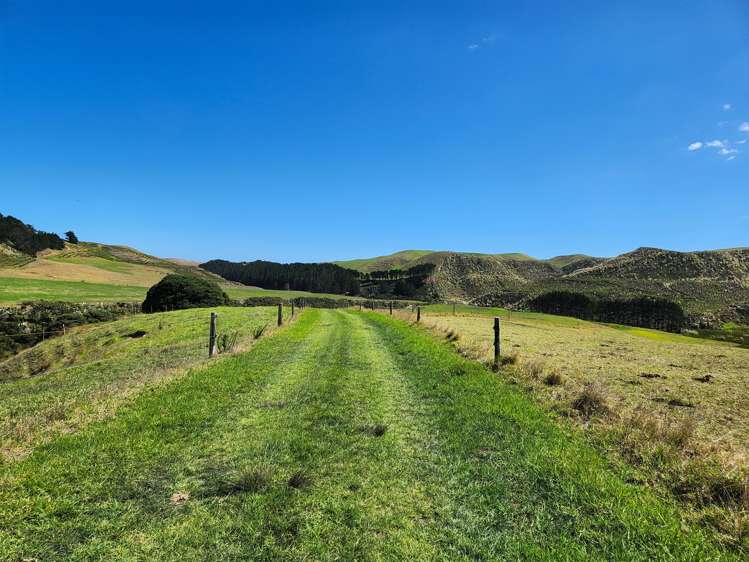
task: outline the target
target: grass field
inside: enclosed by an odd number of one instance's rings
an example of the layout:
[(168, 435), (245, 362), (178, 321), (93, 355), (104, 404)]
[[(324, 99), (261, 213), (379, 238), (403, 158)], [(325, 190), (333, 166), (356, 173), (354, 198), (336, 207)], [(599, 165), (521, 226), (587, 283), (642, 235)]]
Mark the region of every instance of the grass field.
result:
[[(529, 392), (550, 411), (581, 424), (598, 444), (641, 469), (640, 479), (666, 487), (697, 509), (695, 516), (715, 525), (737, 540), (749, 541), (749, 393), (749, 350), (732, 344), (633, 327), (598, 324), (566, 317), (483, 308), (458, 307), (453, 317), (451, 305), (422, 307), (423, 324), (448, 335), (463, 354), (486, 364), (493, 360), (493, 316), (501, 316), (502, 349), (505, 360), (514, 363), (509, 379)], [(601, 403), (600, 416), (583, 416), (575, 402), (591, 395)]]
[(66, 281), (39, 279), (30, 279), (7, 277), (0, 277), (0, 304), (14, 304), (26, 301), (39, 300), (50, 300), (72, 302), (129, 302), (142, 301), (145, 297), (147, 288), (143, 287), (72, 281)]
[[(141, 302), (145, 297), (148, 287), (74, 281), (4, 277), (0, 277), (0, 304), (14, 304), (31, 300), (54, 300), (70, 302)], [(297, 291), (266, 290), (252, 287), (243, 287), (232, 285), (223, 288), (232, 299), (242, 299), (250, 297), (280, 297), (286, 299), (300, 297), (323, 297), (337, 299), (349, 298), (342, 295), (338, 295)]]
[[(255, 344), (251, 350), (215, 359), (133, 393), (100, 422), (72, 426), (26, 457), (4, 464), (0, 478), (0, 556), (4, 559), (75, 560), (379, 559), (626, 559), (669, 560), (740, 559), (740, 555), (713, 541), (709, 532), (682, 519), (677, 505), (628, 480), (629, 471), (611, 465), (573, 431), (563, 430), (521, 390), (453, 352), (448, 345), (399, 321), (374, 313), (307, 309), (296, 322)], [(189, 311), (150, 316), (143, 321), (185, 323), (183, 316), (207, 311)], [(129, 358), (142, 354), (129, 346), (146, 345), (146, 337), (118, 344)], [(41, 384), (49, 373), (11, 384)], [(57, 401), (78, 390), (58, 390)]]
[(161, 384), (184, 374), (185, 369), (205, 361), (207, 354), (207, 334), (210, 312), (219, 312), (218, 333), (237, 334), (239, 347), (245, 346), (255, 328), (268, 324), (270, 332), (275, 323), (277, 313), (275, 307), (223, 308), (190, 310), (153, 315), (137, 315), (113, 322), (83, 326), (70, 330), (66, 336), (47, 340), (0, 364), (0, 464), (24, 457), (37, 446), (58, 436), (83, 427), (95, 420), (113, 415), (117, 408), (148, 387)]
[[(547, 373), (553, 371), (568, 379), (570, 384), (548, 389), (561, 403), (587, 383), (603, 384), (611, 393), (612, 407), (621, 413), (646, 405), (662, 415), (694, 417), (697, 421), (696, 433), (704, 440), (722, 448), (738, 462), (747, 463), (749, 451), (749, 395), (736, 390), (749, 387), (749, 350), (725, 343), (642, 328), (594, 323), (567, 317), (484, 308), (458, 307), (454, 317), (450, 305), (421, 307), (425, 322), (452, 328), (460, 335), (459, 346), (476, 358), (488, 362), (493, 356), (493, 316), (502, 317), (502, 346), (506, 354), (516, 353), (521, 362), (533, 362)], [(709, 375), (708, 380), (697, 380)]]

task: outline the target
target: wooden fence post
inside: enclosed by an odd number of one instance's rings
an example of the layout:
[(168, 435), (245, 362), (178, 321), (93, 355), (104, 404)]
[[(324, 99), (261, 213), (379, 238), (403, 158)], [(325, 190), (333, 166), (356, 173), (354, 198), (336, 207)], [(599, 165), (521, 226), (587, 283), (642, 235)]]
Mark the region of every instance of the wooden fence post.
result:
[(291, 303), (291, 317), (293, 318), (295, 314), (295, 308), (294, 301), (292, 298)]
[(283, 322), (283, 314), (282, 303), (279, 303), (278, 305), (277, 322), (277, 326), (281, 326)]
[(417, 318), (416, 322), (418, 323), (420, 322), (421, 314), (420, 310), (420, 306), (417, 306)]
[(499, 369), (500, 354), (500, 318), (495, 316), (494, 321), (494, 369), (497, 370)]
[(217, 313), (212, 312), (210, 317), (209, 340), (209, 358), (213, 356), (216, 351), (216, 333)]
[(389, 312), (391, 316), (393, 313), (393, 305), (392, 301), (390, 302), (389, 303)]

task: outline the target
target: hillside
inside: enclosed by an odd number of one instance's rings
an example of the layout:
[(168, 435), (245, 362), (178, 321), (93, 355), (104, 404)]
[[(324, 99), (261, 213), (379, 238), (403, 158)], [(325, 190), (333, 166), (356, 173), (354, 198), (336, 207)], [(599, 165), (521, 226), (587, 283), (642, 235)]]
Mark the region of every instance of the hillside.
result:
[(573, 291), (600, 298), (661, 297), (681, 304), (689, 316), (691, 325), (707, 327), (729, 322), (749, 323), (749, 248), (688, 252), (680, 252), (651, 248), (641, 248), (612, 258), (598, 258), (580, 254), (567, 255), (541, 260), (522, 254), (489, 254), (442, 251), (405, 251), (381, 257), (335, 263), (363, 271), (370, 271), (390, 267), (404, 268), (434, 263), (435, 269), (430, 281), (431, 296), (436, 300), (454, 300), (466, 303), (509, 306), (523, 309), (530, 298), (551, 291)]
[[(47, 249), (62, 249), (65, 241), (56, 234), (38, 230), (31, 225), (24, 223), (14, 216), (0, 214), (0, 244), (6, 247), (0, 254), (6, 255), (10, 252), (25, 254), (32, 257), (38, 252)], [(75, 235), (72, 231), (67, 234), (72, 236), (71, 240), (75, 241)]]
[(168, 273), (177, 272), (189, 273), (205, 277), (218, 278), (197, 267), (155, 257), (128, 247), (86, 242), (72, 244), (65, 242), (63, 249), (46, 249), (33, 256), (19, 253), (7, 245), (0, 246), (0, 277), (9, 278), (44, 280), (69, 281), (141, 287), (150, 287)]
[(552, 269), (569, 272), (582, 267), (588, 267), (604, 261), (604, 258), (597, 258), (581, 254), (559, 256), (548, 259), (538, 259), (523, 253), (505, 253), (491, 254), (470, 252), (437, 251), (423, 250), (404, 250), (392, 254), (370, 258), (346, 260), (331, 262), (339, 266), (367, 273), (392, 269), (403, 269), (427, 263), (439, 264), (447, 257), (456, 255), (473, 257), (481, 260), (517, 263), (522, 262), (530, 264), (542, 264), (548, 266)]
[(400, 269), (410, 267), (418, 259), (434, 253), (432, 250), (405, 250), (388, 255), (369, 258), (346, 260), (331, 262), (338, 266), (366, 273), (377, 271), (383, 271), (393, 269)]

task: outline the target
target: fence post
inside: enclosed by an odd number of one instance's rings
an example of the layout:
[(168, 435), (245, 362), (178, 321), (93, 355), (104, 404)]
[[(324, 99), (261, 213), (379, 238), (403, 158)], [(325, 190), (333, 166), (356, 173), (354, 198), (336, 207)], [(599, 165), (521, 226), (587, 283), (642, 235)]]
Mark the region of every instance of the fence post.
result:
[(295, 308), (294, 301), (292, 298), (291, 303), (291, 317), (293, 318), (295, 314)]
[(420, 322), (421, 314), (420, 310), (420, 306), (417, 306), (417, 318), (416, 322), (418, 323)]
[(392, 301), (390, 302), (389, 303), (389, 312), (391, 316), (393, 313), (393, 305)]
[(216, 350), (216, 332), (217, 314), (214, 312), (212, 312), (210, 317), (209, 340), (209, 358), (215, 354)]
[(500, 318), (495, 316), (494, 321), (494, 369), (497, 370), (499, 369), (500, 354)]
[(62, 329), (63, 337), (66, 333), (66, 329), (64, 324), (62, 324)]
[(281, 326), (283, 322), (283, 316), (282, 303), (279, 303), (278, 305), (277, 322), (277, 326)]

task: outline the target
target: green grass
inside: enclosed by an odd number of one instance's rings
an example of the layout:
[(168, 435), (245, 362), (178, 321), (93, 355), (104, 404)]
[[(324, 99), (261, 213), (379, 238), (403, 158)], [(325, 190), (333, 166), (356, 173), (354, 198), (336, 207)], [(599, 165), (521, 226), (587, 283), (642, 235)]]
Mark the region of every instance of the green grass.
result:
[(251, 297), (278, 297), (286, 299), (309, 297), (331, 298), (336, 300), (347, 299), (357, 299), (360, 297), (352, 297), (345, 295), (321, 293), (314, 293), (305, 291), (281, 290), (274, 290), (251, 287), (243, 287), (232, 286), (223, 288), (231, 298), (240, 299)]
[[(34, 300), (52, 300), (72, 302), (98, 302), (102, 301), (129, 302), (141, 302), (145, 297), (148, 287), (69, 281), (0, 277), (0, 303), (11, 304)], [(286, 299), (301, 297), (322, 297), (335, 299), (354, 298), (341, 295), (295, 291), (269, 290), (247, 287), (228, 286), (223, 288), (232, 299), (241, 299), (252, 297), (280, 297)], [(102, 264), (111, 264), (114, 268), (129, 267), (128, 264), (101, 259)], [(88, 258), (84, 261), (88, 263), (92, 260)]]
[(133, 268), (132, 263), (121, 261), (117, 261), (108, 257), (86, 257), (74, 256), (58, 255), (56, 256), (51, 256), (47, 259), (58, 262), (82, 265), (86, 265), (117, 273), (132, 274)]
[(406, 268), (410, 266), (412, 262), (421, 257), (434, 253), (432, 250), (404, 250), (392, 254), (370, 258), (357, 259), (337, 261), (333, 263), (342, 267), (363, 272), (369, 272), (383, 270)]
[(145, 298), (147, 287), (141, 287), (92, 283), (73, 281), (65, 281), (21, 278), (0, 277), (0, 303), (11, 304), (34, 300), (52, 300), (72, 302), (85, 302), (118, 301), (124, 302), (141, 301)]
[[(149, 315), (136, 315), (112, 322), (82, 326), (69, 330), (65, 336), (49, 339), (0, 364), (0, 463), (28, 454), (35, 447), (63, 433), (78, 429), (95, 420), (111, 415), (120, 405), (139, 393), (149, 385), (161, 384), (183, 374), (185, 369), (207, 359), (207, 337), (210, 313), (218, 312), (218, 333), (238, 334), (240, 346), (244, 345), (257, 327), (265, 325), (274, 327), (276, 319), (276, 307), (260, 307), (246, 308), (222, 307), (211, 309), (196, 309)], [(143, 336), (135, 338), (129, 336), (140, 332)]]
[(526, 396), (477, 364), (460, 358), (446, 345), (400, 321), (372, 313), (308, 310), (290, 327), (260, 341), (250, 352), (219, 359), (164, 385), (143, 392), (109, 419), (56, 439), (21, 461), (5, 467), (0, 478), (0, 556), (10, 561), (24, 558), (93, 560), (362, 559), (592, 559), (688, 560), (733, 558), (710, 539), (707, 532), (682, 521), (675, 506), (634, 485), (575, 435), (564, 432)]
[[(512, 365), (508, 376), (548, 410), (573, 426), (582, 426), (592, 442), (636, 468), (640, 479), (679, 499), (689, 517), (716, 528), (727, 541), (749, 541), (749, 504), (745, 492), (749, 447), (749, 397), (743, 390), (749, 383), (749, 351), (734, 344), (633, 327), (597, 323), (556, 316), (459, 307), (454, 316), (450, 306), (423, 307), (421, 324), (452, 343), (462, 354), (488, 365), (493, 361), (493, 316), (501, 316), (501, 355)], [(590, 420), (574, 405), (591, 387), (596, 390), (607, 414)]]
[[(499, 317), (505, 319), (512, 319), (517, 321), (526, 320), (543, 323), (552, 326), (576, 326), (590, 323), (572, 317), (552, 315), (543, 313), (514, 311), (502, 308), (490, 307), (480, 307), (468, 305), (456, 304), (455, 311), (457, 315), (465, 315), (489, 317)], [(434, 304), (432, 305), (422, 306), (422, 311), (443, 315), (448, 315), (452, 314), (453, 308), (453, 304)]]

